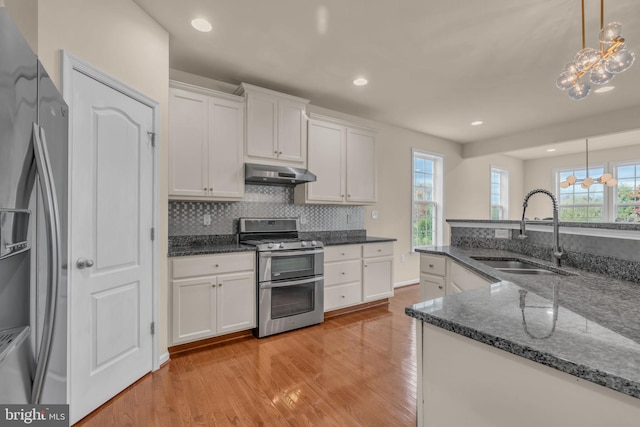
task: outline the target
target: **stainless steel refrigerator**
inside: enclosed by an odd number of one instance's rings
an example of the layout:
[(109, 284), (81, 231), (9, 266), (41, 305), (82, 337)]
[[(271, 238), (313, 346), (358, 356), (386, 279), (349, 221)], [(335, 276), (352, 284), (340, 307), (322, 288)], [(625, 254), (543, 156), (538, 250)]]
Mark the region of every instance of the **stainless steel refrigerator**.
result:
[(67, 292), (68, 108), (46, 72), (14, 23), (5, 7), (0, 7), (0, 403), (45, 404), (67, 403)]

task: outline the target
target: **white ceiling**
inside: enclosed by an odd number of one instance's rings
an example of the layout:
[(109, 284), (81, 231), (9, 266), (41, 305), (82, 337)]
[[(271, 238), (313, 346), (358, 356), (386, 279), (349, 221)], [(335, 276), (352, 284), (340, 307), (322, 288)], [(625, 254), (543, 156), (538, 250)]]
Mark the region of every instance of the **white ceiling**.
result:
[[(640, 105), (640, 61), (612, 82), (618, 88), (605, 94), (593, 94), (581, 101), (572, 101), (554, 85), (557, 75), (581, 47), (580, 0), (541, 0), (533, 1), (493, 0), (398, 0), (133, 0), (170, 33), (170, 64), (172, 68), (235, 84), (246, 82), (310, 99), (312, 104), (361, 117), (392, 124), (463, 143), (481, 141), (559, 124)], [(640, 55), (640, 0), (609, 0), (605, 5), (605, 22), (618, 20), (624, 24), (624, 35), (630, 49)], [(600, 1), (586, 0), (587, 46), (597, 47)], [(190, 20), (202, 16), (213, 24), (213, 32), (200, 34), (191, 28)], [(361, 75), (371, 82), (365, 87), (354, 87), (352, 81)], [(483, 126), (469, 126), (473, 120), (484, 120)]]

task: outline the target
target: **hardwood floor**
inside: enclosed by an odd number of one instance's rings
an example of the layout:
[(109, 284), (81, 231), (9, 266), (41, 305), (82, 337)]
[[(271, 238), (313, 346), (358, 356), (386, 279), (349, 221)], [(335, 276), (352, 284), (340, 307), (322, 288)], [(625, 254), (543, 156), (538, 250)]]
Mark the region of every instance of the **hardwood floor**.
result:
[(174, 356), (166, 366), (140, 380), (77, 424), (81, 426), (285, 426), (414, 426), (416, 422), (416, 347), (414, 319), (404, 315), (404, 307), (418, 301), (419, 290), (417, 284), (397, 289), (388, 307), (375, 308), (330, 319), (319, 325), (261, 339), (249, 338), (233, 343)]

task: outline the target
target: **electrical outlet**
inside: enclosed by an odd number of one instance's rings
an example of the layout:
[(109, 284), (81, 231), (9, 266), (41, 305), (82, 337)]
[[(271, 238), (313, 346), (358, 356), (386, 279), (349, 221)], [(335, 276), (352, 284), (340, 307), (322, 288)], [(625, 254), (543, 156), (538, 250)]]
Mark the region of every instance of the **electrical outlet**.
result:
[(346, 223), (349, 224), (351, 223), (351, 214), (347, 214), (346, 217)]
[(300, 215), (299, 220), (300, 218), (300, 224), (306, 224), (308, 223), (308, 219), (307, 219), (306, 215)]
[(495, 229), (494, 237), (498, 239), (509, 239), (510, 230), (508, 229)]
[(211, 225), (212, 220), (211, 219), (211, 215), (207, 213), (208, 214), (204, 214), (203, 219), (203, 225), (207, 226)]
[(404, 263), (405, 261), (405, 254), (402, 254), (401, 257), (401, 263)]
[(378, 211), (376, 210), (372, 210), (371, 215), (372, 219), (377, 219), (378, 217)]

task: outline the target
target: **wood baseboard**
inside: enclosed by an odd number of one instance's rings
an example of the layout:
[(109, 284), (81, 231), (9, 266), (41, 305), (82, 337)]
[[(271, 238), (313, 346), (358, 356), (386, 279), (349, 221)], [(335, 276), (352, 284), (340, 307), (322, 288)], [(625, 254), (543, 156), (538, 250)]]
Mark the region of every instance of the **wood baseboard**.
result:
[(325, 320), (336, 317), (369, 309), (378, 307), (387, 306), (389, 305), (389, 298), (384, 299), (356, 305), (326, 312), (324, 314)]
[(173, 346), (168, 348), (170, 356), (172, 356), (191, 351), (223, 344), (227, 344), (251, 337), (252, 337), (252, 330), (246, 330), (224, 335), (196, 341)]

